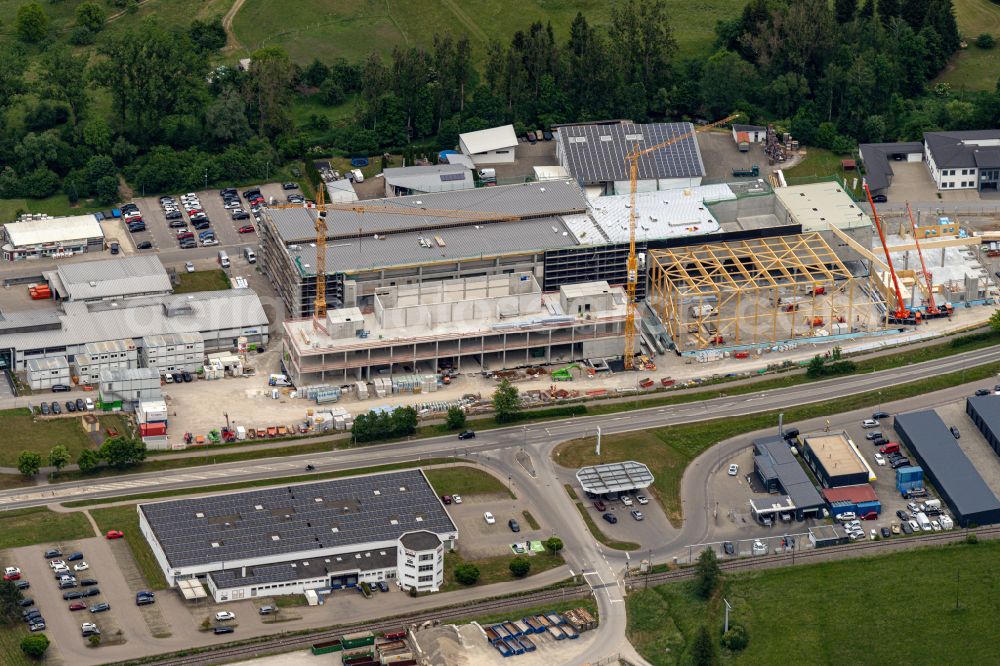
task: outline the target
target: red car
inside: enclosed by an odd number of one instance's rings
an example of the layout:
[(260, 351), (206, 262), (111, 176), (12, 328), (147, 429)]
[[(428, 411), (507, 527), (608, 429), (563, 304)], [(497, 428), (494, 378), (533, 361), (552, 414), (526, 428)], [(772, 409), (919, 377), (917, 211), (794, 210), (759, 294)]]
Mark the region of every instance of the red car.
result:
[(111, 530), (106, 533), (106, 539), (118, 539), (125, 537), (124, 532), (117, 530)]
[(79, 602), (75, 602), (69, 605), (69, 611), (79, 611), (84, 610), (88, 607), (85, 603)]
[(597, 500), (593, 502), (594, 506), (598, 511), (602, 512), (606, 511), (606, 506), (604, 502), (599, 500)]
[(255, 228), (251, 225), (246, 225), (239, 227), (238, 232), (241, 234), (255, 233)]
[(10, 581), (19, 580), (21, 577), (20, 573), (12, 573), (3, 575), (3, 581)]

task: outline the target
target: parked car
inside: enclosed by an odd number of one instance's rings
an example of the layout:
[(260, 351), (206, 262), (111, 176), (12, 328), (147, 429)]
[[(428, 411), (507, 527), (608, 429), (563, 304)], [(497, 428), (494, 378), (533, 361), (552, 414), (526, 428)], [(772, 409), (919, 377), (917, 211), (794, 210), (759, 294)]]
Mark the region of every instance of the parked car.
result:
[(955, 426), (951, 426), (949, 429), (951, 433), (955, 439), (959, 439), (961, 435), (959, 429)]
[(150, 241), (142, 241), (136, 245), (137, 249), (142, 250), (152, 249), (153, 245)]
[(453, 495), (452, 498), (453, 502), (457, 505), (462, 503), (462, 499), (460, 495)]
[(51, 560), (49, 563), (50, 568), (55, 569), (61, 567), (65, 568), (67, 566), (65, 561), (60, 559)]
[(294, 182), (287, 182), (282, 184), (282, 186), (284, 190), (291, 190), (298, 189), (298, 184)]
[(874, 456), (875, 461), (878, 466), (884, 466), (886, 463), (886, 459), (879, 453), (875, 451)]
[(276, 610), (274, 606), (266, 605), (258, 608), (258, 615), (268, 615), (273, 614)]
[(252, 224), (242, 225), (238, 230), (238, 233), (242, 234), (246, 234), (255, 233), (255, 229)]
[(621, 495), (620, 499), (623, 505), (628, 506), (633, 506), (633, 501), (630, 496), (626, 495)]
[(49, 559), (57, 558), (62, 556), (63, 554), (60, 549), (56, 548), (57, 549), (52, 549), (46, 550), (44, 554), (44, 558)]
[(738, 474), (739, 468), (738, 464), (731, 464), (728, 469), (728, 475), (731, 476), (735, 476)]
[(30, 582), (21, 578), (20, 580), (16, 581), (15, 584), (16, 589), (20, 590), (24, 590), (30, 588)]
[(61, 412), (61, 407), (59, 403), (55, 401), (54, 400), (51, 404), (51, 409), (52, 413), (57, 415), (62, 413)]
[(979, 389), (975, 391), (975, 396), (983, 396), (990, 395), (991, 392), (987, 389)]
[(81, 580), (80, 581), (80, 585), (84, 587), (88, 587), (93, 586), (98, 584), (98, 580), (91, 578), (86, 578)]
[(89, 565), (84, 561), (83, 561), (78, 564), (73, 566), (73, 570), (76, 571), (85, 571), (89, 569)]
[(213, 630), (214, 634), (226, 634), (234, 632), (234, 627), (230, 626), (216, 626)]
[(67, 562), (79, 561), (84, 559), (84, 554), (80, 551), (75, 551), (65, 558)]
[(122, 531), (118, 530), (110, 530), (106, 532), (106, 538), (110, 540), (111, 539), (117, 539), (122, 538), (126, 535)]
[(79, 599), (84, 596), (82, 591), (76, 590), (71, 591), (63, 593), (63, 599), (68, 601), (69, 600)]
[(637, 494), (636, 499), (640, 505), (647, 505), (649, 502), (648, 498), (643, 495), (638, 495)]
[(95, 623), (86, 622), (81, 624), (81, 629), (83, 637), (88, 637), (92, 635), (100, 635), (100, 630)]
[(642, 512), (637, 510), (633, 510), (630, 512), (632, 516), (636, 521), (640, 521), (644, 520), (644, 516)]
[(518, 523), (515, 519), (509, 519), (508, 524), (509, 529), (514, 533), (520, 532), (520, 527)]
[(593, 505), (598, 511), (602, 512), (606, 511), (607, 508), (604, 502), (600, 500), (594, 500)]
[(476, 436), (475, 432), (471, 430), (467, 430), (459, 433), (458, 438), (461, 440), (474, 439)]
[(230, 611), (217, 611), (214, 617), (216, 621), (229, 621), (235, 619), (235, 614)]
[(389, 592), (389, 588), (387, 584), (383, 581), (377, 581), (377, 586), (381, 592)]
[(483, 514), (485, 522), (489, 525), (492, 525), (496, 523), (496, 520), (494, 516), (491, 512), (487, 511)]
[(50, 408), (48, 403), (43, 401), (40, 405), (40, 413), (43, 415), (48, 415), (50, 412)]
[(901, 529), (904, 534), (912, 534), (914, 530), (913, 530), (912, 526), (909, 521), (905, 521), (900, 524)]
[(889, 418), (890, 414), (884, 411), (877, 411), (872, 414), (872, 419), (876, 419), (874, 420)]
[(42, 631), (46, 629), (46, 625), (44, 621), (36, 621), (29, 624), (29, 631), (32, 632)]
[(730, 555), (731, 556), (735, 554), (735, 547), (733, 543), (729, 541), (723, 542), (723, 549), (726, 555)]
[(760, 540), (755, 540), (752, 545), (752, 551), (753, 555), (764, 555), (768, 553), (768, 546)]
[(185, 263), (185, 268), (186, 272), (191, 273), (195, 272), (195, 267), (193, 263), (189, 261)]
[(68, 392), (72, 390), (70, 386), (61, 384), (56, 384), (51, 387), (51, 392)]
[(883, 438), (883, 433), (880, 431), (872, 431), (865, 434), (866, 439), (870, 441)]
[(897, 517), (902, 521), (908, 521), (910, 518), (909, 514), (906, 511), (902, 510), (897, 510), (896, 513)]
[(87, 609), (87, 605), (82, 602), (74, 602), (69, 605), (69, 611), (81, 611)]
[(95, 613), (104, 612), (110, 610), (110, 604), (106, 602), (101, 602), (90, 607), (88, 612)]
[(452, 497), (449, 495), (442, 495), (441, 497), (442, 501), (445, 505), (449, 505), (452, 504)]
[(607, 522), (611, 524), (614, 524), (618, 522), (617, 516), (609, 512), (605, 512), (607, 513), (602, 514), (602, 518)]
[(34, 604), (34, 600), (31, 598), (23, 598), (18, 602), (18, 606), (24, 608), (28, 608)]
[(880, 531), (883, 538), (890, 538), (891, 534), (890, 528), (886, 527), (882, 527)]
[(865, 419), (862, 423), (862, 427), (866, 429), (875, 428), (879, 427), (880, 425), (879, 421), (874, 419)]

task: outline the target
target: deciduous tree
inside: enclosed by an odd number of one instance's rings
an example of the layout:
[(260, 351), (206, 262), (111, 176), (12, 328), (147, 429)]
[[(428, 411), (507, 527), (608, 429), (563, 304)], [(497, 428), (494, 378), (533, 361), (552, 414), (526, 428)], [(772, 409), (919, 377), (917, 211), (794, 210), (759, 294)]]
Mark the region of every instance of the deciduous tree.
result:
[(521, 401), (517, 387), (511, 384), (507, 379), (503, 379), (493, 394), (493, 403), (495, 414), (495, 418), (498, 423), (506, 423), (516, 420), (521, 409)]
[(16, 17), (16, 28), (19, 39), (26, 42), (39, 42), (47, 36), (49, 29), (49, 18), (41, 4), (36, 1), (19, 6)]
[(42, 456), (36, 452), (28, 451), (22, 451), (19, 455), (17, 461), (17, 468), (21, 474), (27, 477), (33, 477), (38, 474), (42, 464)]
[(56, 445), (49, 451), (48, 458), (49, 465), (55, 468), (57, 472), (70, 462), (71, 458), (70, 453), (67, 447), (63, 445)]

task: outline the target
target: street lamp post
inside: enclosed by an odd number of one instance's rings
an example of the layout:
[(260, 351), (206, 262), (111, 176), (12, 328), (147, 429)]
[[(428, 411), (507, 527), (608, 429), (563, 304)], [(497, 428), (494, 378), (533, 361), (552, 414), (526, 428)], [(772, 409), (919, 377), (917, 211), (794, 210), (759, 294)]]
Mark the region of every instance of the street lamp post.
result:
[(208, 172), (207, 167), (204, 172), (204, 176), (205, 188), (206, 190), (208, 187), (207, 181), (208, 177)]

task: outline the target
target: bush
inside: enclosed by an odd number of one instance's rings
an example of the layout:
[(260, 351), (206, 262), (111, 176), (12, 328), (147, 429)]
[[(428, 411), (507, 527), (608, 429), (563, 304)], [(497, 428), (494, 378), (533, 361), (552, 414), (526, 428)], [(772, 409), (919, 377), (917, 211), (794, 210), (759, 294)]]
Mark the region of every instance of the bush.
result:
[(448, 409), (446, 421), (447, 429), (456, 430), (464, 428), (466, 424), (466, 415), (463, 409), (457, 406), (453, 406)]
[(22, 638), (20, 645), (21, 649), (24, 654), (31, 658), (40, 660), (44, 655), (50, 644), (49, 639), (43, 634), (33, 634)]
[(559, 537), (553, 536), (543, 542), (543, 544), (547, 550), (553, 554), (557, 553), (563, 549), (564, 545), (563, 541)]
[(732, 624), (729, 629), (722, 635), (721, 643), (723, 647), (733, 652), (739, 652), (747, 647), (749, 640), (749, 635), (745, 628), (739, 624)]
[(990, 33), (982, 33), (975, 39), (975, 44), (978, 48), (986, 50), (994, 48), (996, 45), (996, 40)]
[(966, 536), (965, 542), (970, 545), (978, 544), (978, 537), (975, 533), (971, 533)]
[(90, 45), (95, 42), (95, 35), (93, 31), (86, 27), (81, 25), (74, 28), (70, 36), (70, 42), (75, 45), (81, 46)]
[(455, 567), (454, 572), (456, 581), (464, 585), (474, 585), (480, 579), (480, 570), (473, 564), (464, 563)]
[(527, 575), (531, 567), (530, 561), (524, 557), (514, 557), (509, 564), (509, 568), (512, 574), (516, 577), (523, 577)]

